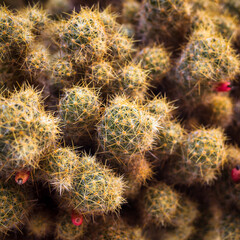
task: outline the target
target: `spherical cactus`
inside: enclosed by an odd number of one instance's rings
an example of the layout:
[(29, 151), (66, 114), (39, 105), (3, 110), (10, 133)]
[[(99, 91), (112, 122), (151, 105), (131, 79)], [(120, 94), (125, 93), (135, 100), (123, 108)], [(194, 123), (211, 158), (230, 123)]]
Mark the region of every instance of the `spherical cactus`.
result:
[(29, 27), (34, 34), (39, 35), (42, 33), (47, 26), (49, 24), (50, 20), (47, 15), (46, 12), (37, 5), (33, 6), (35, 7), (31, 7), (25, 8), (26, 9), (20, 11), (19, 14), (22, 18), (25, 18), (29, 23), (27, 27)]
[(133, 40), (129, 38), (124, 34), (121, 31), (116, 33), (111, 36), (108, 43), (109, 47), (109, 55), (111, 56), (112, 60), (117, 62), (121, 64), (125, 62), (129, 59), (131, 55), (134, 51), (133, 42)]
[(65, 128), (66, 132), (74, 135), (82, 135), (87, 132), (91, 132), (94, 128), (99, 116), (100, 101), (96, 92), (86, 87), (76, 86), (70, 89), (66, 89), (64, 92), (64, 96), (60, 99), (59, 108), (59, 113)]
[(60, 46), (65, 52), (74, 53), (76, 62), (81, 62), (82, 56), (88, 62), (92, 62), (93, 59), (97, 60), (101, 58), (107, 51), (107, 37), (102, 23), (99, 18), (98, 14), (94, 11), (86, 8), (80, 11), (80, 13), (74, 13), (71, 17), (65, 24), (62, 28), (59, 36), (60, 42), (59, 41)]
[(47, 211), (41, 208), (39, 209), (34, 209), (29, 219), (27, 219), (26, 226), (26, 227), (28, 231), (28, 235), (31, 236), (35, 237), (40, 239), (45, 237), (50, 233), (54, 226), (51, 214)]
[(123, 7), (122, 14), (123, 22), (127, 23), (131, 23), (133, 24), (137, 23), (138, 18), (138, 14), (140, 10), (140, 3), (134, 0), (128, 1), (125, 0), (123, 3)]
[(208, 184), (212, 183), (217, 177), (224, 165), (226, 161), (226, 149), (224, 144), (225, 138), (221, 129), (206, 129), (202, 128), (204, 129), (199, 129), (192, 132), (187, 136), (184, 144), (182, 147), (182, 160), (176, 161), (172, 167), (171, 176), (175, 176), (178, 183), (193, 184), (195, 183)]
[(212, 91), (215, 85), (227, 81), (231, 81), (234, 77), (239, 71), (239, 59), (234, 51), (226, 40), (214, 33), (213, 34), (208, 30), (197, 30), (192, 36), (186, 48), (183, 52), (180, 60), (177, 66), (176, 71), (180, 86), (187, 97), (192, 97), (196, 102), (199, 95), (203, 95), (204, 92), (208, 93)]
[(120, 91), (122, 94), (122, 92), (127, 96), (138, 99), (144, 99), (148, 84), (147, 79), (147, 72), (140, 67), (140, 65), (130, 64), (121, 69), (119, 79), (118, 77), (119, 84), (118, 91), (116, 88), (115, 92)]
[(144, 217), (146, 223), (149, 224), (164, 225), (172, 222), (173, 219), (177, 212), (178, 204), (179, 206), (179, 194), (173, 189), (169, 186), (162, 182), (155, 186), (147, 188), (142, 197), (141, 204), (142, 209), (143, 207), (143, 219)]
[(176, 0), (146, 0), (142, 2), (142, 7), (140, 13), (140, 17), (138, 29), (139, 34), (142, 38), (144, 42), (145, 40), (153, 38), (162, 41), (167, 45), (174, 46), (178, 41), (183, 39), (188, 30), (189, 24), (189, 14), (186, 6), (185, 1), (181, 0), (182, 1)]
[(166, 97), (161, 97), (157, 96), (152, 99), (153, 100), (148, 101), (146, 105), (146, 109), (152, 114), (161, 122), (168, 121), (166, 120), (171, 120), (173, 112), (176, 108), (171, 102), (168, 102)]
[(117, 158), (125, 157), (129, 157), (129, 155), (136, 154), (150, 149), (151, 147), (157, 132), (158, 126), (157, 120), (146, 112), (141, 109), (136, 103), (132, 103), (127, 100), (127, 98), (118, 96), (112, 101), (111, 105), (107, 107), (103, 116), (98, 125), (98, 130), (99, 140), (103, 150), (108, 152), (112, 154)]
[(84, 234), (84, 223), (79, 226), (74, 225), (72, 222), (71, 218), (71, 214), (67, 213), (60, 213), (58, 217), (58, 219), (56, 223), (56, 228), (55, 233), (56, 239), (65, 240), (74, 240), (83, 239), (81, 238)]
[(138, 227), (134, 227), (130, 226), (127, 224), (121, 219), (116, 219), (109, 217), (105, 223), (101, 224), (97, 224), (94, 228), (93, 234), (91, 235), (89, 239), (108, 240), (146, 240), (146, 238), (143, 233), (142, 229)]
[(211, 113), (210, 118), (210, 120), (212, 124), (213, 125), (225, 127), (231, 122), (233, 114), (233, 104), (231, 98), (227, 97), (229, 96), (224, 96), (213, 94), (204, 100), (206, 105), (209, 109)]
[(72, 189), (73, 180), (74, 176), (74, 170), (78, 168), (79, 160), (80, 162), (79, 158), (73, 150), (73, 149), (66, 147), (68, 148), (58, 148), (48, 154), (44, 161), (42, 168), (43, 174), (46, 175), (45, 178), (60, 194), (60, 195), (65, 191), (71, 191)]
[(23, 194), (19, 189), (15, 189), (8, 185), (1, 182), (0, 185), (0, 232), (6, 232), (12, 228), (17, 228), (18, 225), (22, 223), (27, 214), (27, 207), (26, 200)]
[(102, 62), (96, 62), (91, 65), (88, 70), (86, 74), (86, 80), (89, 85), (96, 89), (100, 90), (100, 91), (104, 96), (110, 94), (112, 94), (114, 84), (115, 85), (117, 85), (116, 81), (116, 74), (114, 71), (113, 67), (112, 67), (110, 62), (100, 61)]
[(18, 92), (14, 92), (7, 98), (1, 97), (0, 119), (0, 143), (2, 147), (1, 150), (1, 165), (3, 165), (3, 169), (13, 171), (27, 168), (25, 169), (31, 170), (38, 167), (41, 154), (54, 145), (58, 137), (59, 130), (58, 127), (58, 120), (45, 112), (41, 103), (40, 94), (30, 87), (24, 87)]
[(26, 72), (28, 74), (33, 77), (37, 77), (38, 74), (48, 71), (50, 68), (49, 58), (49, 54), (47, 50), (42, 46), (39, 46), (35, 47), (27, 54), (24, 65), (24, 69)]
[(80, 161), (74, 173), (73, 181), (72, 186), (72, 190), (68, 193), (63, 196), (64, 203), (70, 204), (75, 210), (80, 212), (83, 214), (100, 214), (112, 211), (116, 211), (124, 201), (122, 196), (125, 185), (121, 177), (115, 176), (113, 172), (97, 162), (95, 157), (90, 156), (86, 154), (84, 154), (80, 157)]
[(179, 123), (172, 121), (166, 121), (162, 123), (157, 136), (156, 142), (154, 146), (155, 154), (159, 153), (162, 154), (173, 154), (177, 152), (183, 143), (185, 134), (184, 130)]
[(135, 58), (135, 61), (140, 63), (143, 69), (149, 71), (149, 75), (151, 79), (155, 82), (160, 82), (166, 74), (170, 69), (171, 68), (170, 57), (170, 53), (167, 52), (163, 45), (162, 45), (151, 47), (147, 47), (143, 48), (140, 52), (138, 52)]

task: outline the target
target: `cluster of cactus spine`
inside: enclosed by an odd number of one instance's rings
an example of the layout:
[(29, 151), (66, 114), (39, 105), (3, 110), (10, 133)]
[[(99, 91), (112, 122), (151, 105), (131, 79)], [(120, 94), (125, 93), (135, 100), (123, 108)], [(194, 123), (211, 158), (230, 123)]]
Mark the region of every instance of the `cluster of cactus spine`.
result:
[(112, 101), (111, 105), (107, 107), (103, 116), (101, 120), (98, 125), (98, 130), (99, 140), (102, 147), (104, 151), (108, 152), (114, 155), (115, 158), (123, 158), (128, 157), (134, 154), (140, 153), (150, 149), (155, 137), (158, 130), (158, 124), (156, 119), (149, 114), (136, 104), (131, 102), (125, 97), (118, 96)]
[(10, 171), (20, 170), (25, 168), (31, 170), (37, 168), (40, 160), (40, 155), (56, 143), (59, 131), (58, 120), (44, 111), (41, 101), (39, 92), (36, 92), (32, 87), (23, 87), (20, 91), (10, 94), (10, 96), (6, 98), (1, 95), (1, 106), (0, 113), (1, 117), (0, 124), (0, 130), (1, 134), (0, 143), (2, 147), (1, 152), (1, 168)]
[(171, 222), (175, 214), (176, 214), (179, 203), (179, 199), (180, 197), (178, 193), (173, 189), (169, 186), (162, 182), (161, 182), (155, 186), (149, 187), (146, 190), (141, 201), (141, 202), (143, 209), (143, 216), (146, 221), (147, 224), (154, 223), (158, 225), (164, 225)]

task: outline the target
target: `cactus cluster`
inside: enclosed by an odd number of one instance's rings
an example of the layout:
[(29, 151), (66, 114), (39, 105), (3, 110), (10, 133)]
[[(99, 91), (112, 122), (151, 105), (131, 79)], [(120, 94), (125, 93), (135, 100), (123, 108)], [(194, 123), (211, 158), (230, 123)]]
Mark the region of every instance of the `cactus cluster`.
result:
[(91, 1), (67, 0), (44, 0), (34, 4), (30, 1), (17, 1), (5, 0), (0, 3), (0, 239), (10, 239), (105, 240), (152, 240), (156, 239), (163, 240), (235, 240), (239, 239), (240, 181), (240, 151), (239, 76), (240, 72), (239, 41), (240, 8), (237, 0), (145, 0), (141, 1), (135, 0), (111, 1), (112, 6), (107, 6), (107, 0), (91, 7)]

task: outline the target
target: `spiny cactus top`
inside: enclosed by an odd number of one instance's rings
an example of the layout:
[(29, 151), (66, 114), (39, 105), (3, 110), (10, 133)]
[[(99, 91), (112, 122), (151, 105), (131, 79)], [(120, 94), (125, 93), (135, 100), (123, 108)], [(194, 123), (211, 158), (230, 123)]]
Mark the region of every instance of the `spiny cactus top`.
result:
[(74, 172), (73, 180), (72, 184), (72, 188), (70, 192), (65, 194), (64, 199), (66, 199), (74, 209), (84, 214), (100, 214), (112, 211), (116, 211), (124, 201), (122, 196), (125, 185), (122, 178), (115, 176), (113, 172), (97, 162), (95, 157), (84, 154), (80, 159), (80, 161)]
[(26, 87), (17, 92), (11, 94), (9, 98), (1, 97), (0, 102), (0, 125), (1, 165), (4, 168), (13, 170), (17, 169), (26, 168), (30, 169), (38, 167), (38, 163), (40, 159), (40, 155), (47, 149), (55, 143), (58, 137), (59, 132), (57, 119), (45, 112), (42, 106), (39, 93), (34, 90), (30, 87)]
[(59, 111), (62, 121), (66, 128), (70, 129), (75, 131), (75, 133), (81, 134), (81, 132), (92, 129), (94, 128), (94, 124), (96, 123), (99, 116), (100, 102), (97, 93), (93, 90), (86, 87), (75, 86), (74, 88), (64, 90), (64, 97), (60, 99), (59, 107)]
[(239, 59), (235, 52), (227, 41), (214, 33), (213, 34), (207, 30), (199, 30), (194, 33), (189, 42), (186, 48), (183, 52), (180, 60), (177, 66), (177, 72), (180, 76), (180, 80), (185, 87), (191, 91), (198, 91), (202, 89), (207, 90), (211, 90), (215, 83), (224, 82), (228, 80), (232, 80), (235, 75), (239, 72)]
[(127, 156), (150, 149), (157, 131), (158, 125), (156, 119), (140, 108), (137, 104), (129, 102), (125, 97), (118, 96), (113, 100), (111, 105), (107, 107), (103, 116), (98, 126), (99, 139), (102, 146), (104, 150), (110, 152), (115, 155)]
[(156, 185), (157, 186), (150, 187), (146, 190), (143, 196), (143, 198), (141, 202), (143, 205), (142, 204), (144, 215), (145, 220), (146, 218), (146, 223), (151, 224), (149, 223), (154, 223), (158, 225), (163, 225), (167, 223), (170, 223), (177, 212), (177, 208), (179, 203), (179, 194), (173, 189), (169, 186), (162, 182)]
[(22, 222), (24, 217), (26, 217), (26, 211), (27, 207), (26, 200), (23, 194), (19, 189), (15, 189), (8, 185), (1, 182), (0, 183), (0, 232), (6, 232), (12, 228), (17, 226), (18, 225)]

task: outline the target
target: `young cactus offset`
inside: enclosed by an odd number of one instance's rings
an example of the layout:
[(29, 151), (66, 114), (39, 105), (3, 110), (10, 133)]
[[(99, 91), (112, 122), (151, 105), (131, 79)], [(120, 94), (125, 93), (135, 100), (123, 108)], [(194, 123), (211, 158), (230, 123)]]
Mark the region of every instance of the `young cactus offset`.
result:
[(157, 225), (163, 225), (171, 223), (173, 220), (175, 215), (176, 215), (180, 197), (178, 193), (173, 189), (169, 186), (162, 182), (154, 186), (147, 188), (142, 197), (142, 199), (140, 202), (141, 206), (143, 209), (143, 216), (145, 220), (146, 224), (151, 224), (153, 223)]
[(139, 63), (140, 63), (141, 67), (149, 72), (149, 76), (155, 84), (156, 83), (160, 83), (161, 81), (168, 71), (170, 71), (171, 66), (170, 57), (170, 53), (167, 52), (163, 45), (159, 45), (159, 46), (150, 47), (146, 47), (141, 50), (141, 51), (136, 54), (135, 61)]
[(226, 149), (224, 143), (225, 137), (221, 129), (205, 129), (203, 128), (190, 132), (186, 138), (182, 147), (182, 158), (174, 163), (171, 170), (171, 176), (168, 176), (172, 179), (177, 178), (173, 181), (180, 183), (191, 184), (198, 183), (205, 184), (209, 184), (213, 182), (217, 177), (224, 165), (226, 161)]
[(98, 118), (99, 118), (100, 104), (99, 98), (97, 93), (93, 90), (86, 87), (75, 86), (75, 87), (68, 89), (64, 90), (64, 96), (60, 99), (59, 108), (59, 113), (63, 122), (66, 134), (75, 135), (79, 136), (93, 131)]
[(27, 207), (29, 207), (27, 203), (23, 193), (17, 189), (14, 188), (8, 184), (7, 184), (0, 182), (0, 232), (4, 233), (13, 228), (15, 228), (22, 223), (24, 218), (26, 217), (27, 211), (26, 212)]

